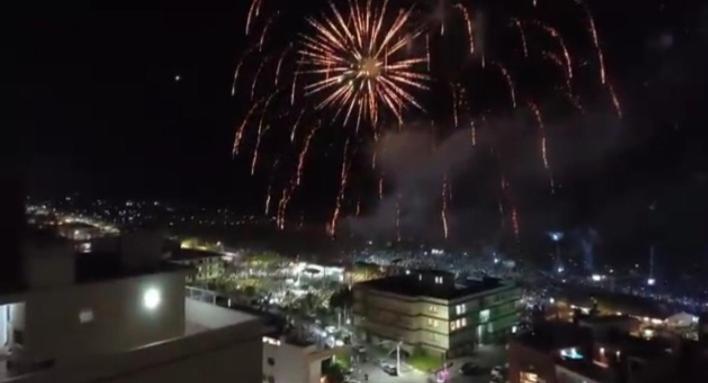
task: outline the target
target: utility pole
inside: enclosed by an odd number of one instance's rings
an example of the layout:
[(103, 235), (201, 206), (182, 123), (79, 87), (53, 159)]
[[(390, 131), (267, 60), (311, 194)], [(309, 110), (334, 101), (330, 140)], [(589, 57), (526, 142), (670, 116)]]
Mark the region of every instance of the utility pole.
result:
[(400, 372), (400, 347), (402, 342), (400, 341), (399, 341), (396, 346), (397, 356), (396, 373), (399, 374)]

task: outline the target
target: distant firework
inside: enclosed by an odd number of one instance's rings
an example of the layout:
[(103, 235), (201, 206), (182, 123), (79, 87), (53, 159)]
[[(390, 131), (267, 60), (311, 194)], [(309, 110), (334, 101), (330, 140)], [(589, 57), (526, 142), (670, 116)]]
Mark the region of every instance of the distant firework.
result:
[[(572, 35), (552, 23), (543, 13), (559, 5), (536, 1), (513, 3), (519, 12), (485, 19), (472, 1), (402, 0), (307, 1), (307, 5), (289, 1), (278, 8), (275, 0), (252, 0), (244, 10), (247, 47), (236, 56), (230, 91), (240, 108), (234, 131), (233, 156), (244, 160), (251, 176), (270, 171), (264, 191), (263, 213), (272, 217), (278, 229), (284, 230), (289, 217), (297, 216), (302, 226), (302, 198), (310, 183), (331, 185), (336, 194), (319, 198), (333, 204), (322, 224), (326, 233), (334, 238), (344, 217), (364, 215), (389, 198), (395, 199), (394, 215), (391, 219), (396, 240), (404, 239), (405, 195), (380, 165), (387, 132), (419, 125), (441, 141), (462, 128), (475, 151), (487, 148), (497, 160), (501, 186), (493, 200), (498, 201), (499, 225), (518, 241), (521, 233), (524, 211), (517, 201), (517, 184), (510, 162), (517, 157), (502, 154), (508, 150), (501, 140), (489, 137), (498, 134), (491, 124), (498, 118), (533, 117), (525, 122), (536, 136), (522, 136), (521, 143), (531, 150), (550, 199), (562, 186), (561, 160), (554, 146), (555, 125), (548, 105), (563, 105), (565, 115), (583, 115), (590, 106), (585, 83), (591, 83), (608, 102), (602, 105), (620, 120), (624, 116), (617, 90), (610, 83), (598, 31), (590, 9), (582, 0), (566, 0), (566, 6), (578, 9)], [(456, 174), (446, 172), (434, 196), (440, 207), (440, 239), (455, 238), (454, 208), (462, 193), (453, 201)], [(310, 174), (314, 165), (337, 158), (337, 175)], [(497, 34), (506, 34), (505, 45), (490, 47), (485, 31), (490, 28)], [(487, 25), (485, 21), (501, 19), (502, 25)], [(431, 150), (436, 151), (442, 146), (433, 141)], [(278, 166), (270, 166), (278, 157)]]
[(399, 123), (403, 122), (402, 110), (411, 105), (424, 110), (409, 89), (427, 90), (428, 75), (421, 73), (421, 65), (426, 63), (426, 57), (417, 57), (405, 54), (405, 48), (419, 33), (407, 31), (411, 10), (398, 12), (392, 22), (387, 20), (388, 7), (386, 2), (379, 8), (373, 8), (370, 0), (361, 7), (357, 1), (352, 2), (346, 13), (342, 14), (334, 4), (330, 3), (332, 15), (321, 20), (310, 18), (307, 23), (314, 29), (314, 34), (303, 34), (303, 48), (299, 52), (306, 68), (303, 73), (316, 75), (315, 80), (304, 87), (307, 96), (324, 93), (323, 99), (316, 104), (316, 109), (332, 106), (336, 108), (336, 116), (345, 111), (343, 124), (347, 123), (352, 115), (356, 115), (357, 127), (363, 118), (376, 125), (382, 104), (395, 115)]

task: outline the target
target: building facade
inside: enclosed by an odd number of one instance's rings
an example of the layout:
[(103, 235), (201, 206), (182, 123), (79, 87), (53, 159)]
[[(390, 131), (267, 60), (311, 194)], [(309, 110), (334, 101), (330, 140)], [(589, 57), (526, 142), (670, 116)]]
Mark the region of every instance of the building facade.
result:
[(259, 318), (248, 314), (185, 298), (185, 268), (172, 266), (159, 262), (140, 265), (120, 254), (112, 254), (108, 257), (97, 254), (75, 255), (65, 242), (40, 239), (33, 242), (24, 253), (23, 266), (24, 282), (0, 291), (0, 383), (71, 382), (152, 382), (156, 381), (185, 382), (203, 381), (218, 382), (237, 381), (257, 383), (261, 381), (262, 340), (263, 326)]
[(430, 352), (452, 356), (461, 354), (479, 344), (491, 342), (511, 332), (518, 320), (518, 305), (521, 295), (520, 289), (512, 284), (503, 283), (498, 280), (475, 281), (463, 286), (456, 285), (452, 274), (436, 271), (409, 271), (402, 275), (389, 277), (356, 284), (354, 288), (354, 323), (371, 341), (384, 340), (400, 341), (408, 347), (420, 347)]
[(264, 336), (263, 341), (263, 383), (320, 383), (322, 378), (322, 361), (333, 357), (336, 349), (319, 349), (313, 344), (283, 337), (274, 337)]

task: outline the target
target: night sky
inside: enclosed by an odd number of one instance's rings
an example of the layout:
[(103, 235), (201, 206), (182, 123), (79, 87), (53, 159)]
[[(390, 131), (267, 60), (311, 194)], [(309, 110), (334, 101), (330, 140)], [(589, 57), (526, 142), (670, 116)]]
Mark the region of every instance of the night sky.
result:
[[(15, 123), (24, 132), (21, 151), (29, 193), (43, 197), (77, 191), (94, 196), (124, 198), (162, 198), (189, 203), (232, 206), (247, 212), (260, 212), (268, 174), (249, 176), (247, 163), (230, 158), (235, 126), (239, 124), (248, 105), (228, 95), (234, 68), (247, 43), (242, 31), (249, 0), (227, 1), (169, 1), (160, 6), (94, 5), (89, 9), (55, 10), (28, 13), (24, 33), (13, 44), (21, 63), (10, 77), (23, 108)], [(587, 1), (594, 15), (605, 56), (608, 75), (623, 105), (623, 118), (617, 121), (607, 97), (589, 91), (587, 116), (557, 117), (553, 102), (544, 104), (561, 191), (554, 197), (542, 196), (543, 174), (525, 167), (530, 149), (516, 150), (509, 171), (521, 213), (523, 238), (529, 243), (543, 241), (544, 233), (554, 227), (602, 247), (607, 254), (646, 254), (648, 243), (657, 243), (664, 258), (694, 259), (708, 252), (704, 236), (708, 231), (708, 148), (707, 119), (708, 5), (699, 1)], [(497, 236), (496, 202), (477, 185), (497, 185), (498, 175), (488, 157), (463, 158), (451, 211), (455, 221), (451, 237), (483, 239)], [(486, 12), (488, 23), (514, 15), (525, 19), (542, 18), (566, 33), (572, 52), (584, 32), (584, 18), (573, 1), (539, 0), (539, 9), (533, 10), (527, 1), (471, 1)], [(342, 139), (329, 132), (319, 137), (314, 152), (321, 156), (310, 171), (320, 175), (296, 209), (321, 220), (326, 219), (336, 192)], [(300, 24), (286, 12), (317, 13), (325, 3), (317, 0), (293, 9), (292, 1), (264, 0), (271, 11), (278, 2), (283, 14), (276, 39), (294, 40)], [(519, 124), (519, 114), (492, 113), (495, 136), (507, 149), (533, 135), (506, 137), (506, 130)], [(408, 217), (408, 235), (433, 240), (430, 227), (415, 222), (438, 220), (437, 209), (427, 218), (425, 209)], [(386, 201), (377, 207), (373, 198), (365, 199), (369, 208), (363, 222), (352, 222), (352, 226), (380, 227)], [(490, 26), (486, 40), (488, 54), (502, 56), (510, 39)], [(577, 72), (590, 72), (591, 46), (584, 40)], [(439, 98), (426, 96), (433, 118), (442, 115)], [(490, 85), (485, 86), (490, 91), (472, 96), (477, 100), (503, 97)], [(526, 80), (528, 89), (547, 80), (545, 76)], [(275, 158), (266, 145), (264, 162)], [(430, 118), (413, 118), (413, 125)], [(509, 58), (509, 67), (521, 65)], [(578, 87), (583, 91), (588, 74)]]

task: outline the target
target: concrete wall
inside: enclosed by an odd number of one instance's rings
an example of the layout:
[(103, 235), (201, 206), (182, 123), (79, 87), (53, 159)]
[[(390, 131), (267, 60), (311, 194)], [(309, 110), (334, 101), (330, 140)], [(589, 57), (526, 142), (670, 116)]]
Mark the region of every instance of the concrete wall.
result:
[[(18, 363), (31, 364), (53, 360), (55, 365), (70, 362), (88, 355), (126, 351), (131, 348), (179, 336), (184, 333), (184, 273), (180, 271), (153, 274), (30, 292), (26, 295), (24, 316), (17, 315), (13, 319), (13, 328), (24, 328), (22, 348), (12, 355)], [(153, 310), (145, 307), (145, 292), (152, 288), (158, 292), (160, 302)], [(83, 324), (80, 319), (81, 311), (94, 318)]]
[[(311, 348), (305, 348), (281, 342), (280, 346), (267, 343), (263, 343), (263, 370), (264, 382), (269, 382), (268, 378), (272, 377), (276, 383), (284, 382), (291, 383), (318, 383), (321, 375), (321, 367), (319, 369), (311, 365), (308, 355)], [(319, 370), (320, 374), (311, 374), (318, 371)], [(319, 361), (314, 361), (319, 364)]]
[(156, 382), (187, 383), (203, 382), (216, 383), (261, 383), (262, 338), (263, 330), (262, 325), (257, 320), (227, 328), (212, 330), (190, 336), (162, 342), (134, 350), (126, 353), (88, 357), (75, 365), (66, 365), (18, 377), (13, 383), (152, 383)]

